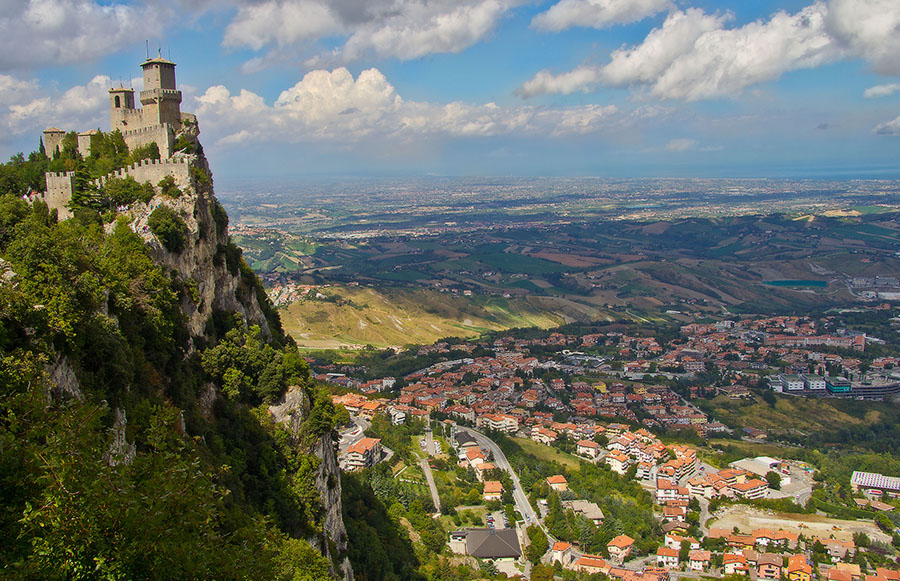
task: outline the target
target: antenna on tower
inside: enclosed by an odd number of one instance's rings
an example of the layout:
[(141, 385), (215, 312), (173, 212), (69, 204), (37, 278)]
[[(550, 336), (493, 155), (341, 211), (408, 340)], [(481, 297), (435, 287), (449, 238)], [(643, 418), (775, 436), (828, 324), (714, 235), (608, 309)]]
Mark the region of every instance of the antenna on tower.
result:
[(145, 39), (146, 47), (146, 59), (149, 60), (149, 39), (147, 39), (146, 41)]

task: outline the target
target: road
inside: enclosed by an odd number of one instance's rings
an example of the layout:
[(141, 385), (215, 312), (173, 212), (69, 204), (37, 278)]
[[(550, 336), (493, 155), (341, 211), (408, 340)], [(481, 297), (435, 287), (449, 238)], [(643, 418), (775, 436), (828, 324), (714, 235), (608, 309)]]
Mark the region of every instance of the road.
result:
[(439, 495), (434, 481), (432, 472), (427, 458), (420, 458), (420, 464), (425, 475), (431, 494), (436, 513), (440, 514), (441, 510)]
[(470, 432), (481, 447), (488, 450), (492, 453), (494, 464), (499, 468), (508, 471), (513, 485), (513, 496), (516, 506), (519, 511), (526, 519), (526, 526), (535, 523), (544, 528), (535, 512), (522, 488), (518, 478), (505, 455), (496, 443), (495, 443), (485, 435), (471, 428), (464, 428)]
[(426, 453), (430, 456), (434, 455), (435, 451), (433, 437), (433, 432), (430, 428), (426, 428), (425, 432), (426, 446)]
[(352, 421), (355, 423), (355, 427), (340, 432), (340, 439), (339, 446), (342, 457), (346, 452), (348, 448), (360, 440), (365, 437), (364, 432), (371, 426), (370, 422), (358, 417), (351, 417)]

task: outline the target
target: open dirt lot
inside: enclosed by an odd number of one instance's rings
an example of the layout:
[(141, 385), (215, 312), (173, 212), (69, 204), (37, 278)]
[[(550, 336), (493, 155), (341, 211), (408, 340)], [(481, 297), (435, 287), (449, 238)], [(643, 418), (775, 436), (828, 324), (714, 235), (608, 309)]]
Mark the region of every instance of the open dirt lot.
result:
[(891, 539), (886, 535), (872, 522), (834, 519), (816, 515), (777, 513), (746, 506), (736, 505), (718, 511), (710, 524), (710, 528), (720, 528), (731, 530), (736, 526), (741, 532), (748, 533), (755, 529), (765, 528), (773, 530), (782, 529), (809, 537), (813, 536), (828, 538), (832, 536), (839, 540), (852, 540), (853, 533), (860, 532), (864, 533), (872, 539), (890, 543)]

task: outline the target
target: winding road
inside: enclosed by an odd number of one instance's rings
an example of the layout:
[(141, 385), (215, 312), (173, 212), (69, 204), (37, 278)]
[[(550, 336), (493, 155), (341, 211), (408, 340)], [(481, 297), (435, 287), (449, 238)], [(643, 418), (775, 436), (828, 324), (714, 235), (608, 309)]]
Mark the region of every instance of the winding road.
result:
[(485, 435), (472, 428), (467, 427), (466, 430), (471, 433), (481, 448), (489, 450), (492, 454), (494, 464), (499, 468), (508, 471), (513, 485), (513, 497), (517, 508), (526, 520), (526, 526), (532, 524), (537, 524), (543, 528), (543, 526), (523, 490), (519, 481), (518, 477), (500, 447)]

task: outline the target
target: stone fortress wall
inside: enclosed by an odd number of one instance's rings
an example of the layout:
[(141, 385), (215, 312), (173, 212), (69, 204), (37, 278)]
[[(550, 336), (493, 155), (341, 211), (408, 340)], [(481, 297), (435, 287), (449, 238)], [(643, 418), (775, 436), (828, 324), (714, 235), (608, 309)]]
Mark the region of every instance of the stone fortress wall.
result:
[(149, 182), (155, 187), (165, 176), (172, 176), (177, 186), (182, 189), (192, 185), (190, 171), (190, 158), (186, 156), (179, 156), (168, 159), (152, 160), (145, 160), (114, 172), (95, 181), (96, 186), (102, 186), (108, 179), (130, 177), (139, 183)]
[[(96, 187), (102, 187), (110, 178), (123, 178), (130, 177), (139, 183), (148, 182), (155, 187), (165, 176), (172, 176), (177, 186), (182, 190), (192, 186), (190, 169), (191, 156), (178, 156), (169, 159), (151, 160), (145, 160), (127, 167), (120, 169), (94, 181)], [(72, 217), (72, 213), (67, 205), (71, 199), (74, 186), (74, 178), (75, 172), (46, 172), (47, 191), (36, 198), (46, 202), (49, 209), (56, 209), (59, 219), (66, 219)]]
[(42, 194), (39, 198), (46, 203), (50, 210), (57, 209), (59, 219), (71, 218), (72, 214), (67, 205), (71, 199), (74, 183), (74, 172), (69, 172), (48, 172), (45, 174), (46, 182), (46, 192)]
[[(121, 87), (109, 89), (111, 131), (120, 130), (130, 151), (156, 142), (162, 159), (143, 161), (96, 180), (95, 184), (100, 187), (109, 179), (115, 177), (131, 177), (140, 183), (149, 182), (155, 186), (166, 176), (172, 176), (179, 188), (191, 186), (190, 167), (191, 156), (175, 155), (174, 147), (177, 133), (185, 127), (196, 135), (197, 124), (195, 115), (179, 111), (182, 96), (175, 83), (175, 63), (160, 57), (146, 60), (141, 66), (143, 70), (144, 88), (140, 93), (141, 108), (135, 108), (134, 89)], [(46, 202), (50, 209), (56, 209), (61, 220), (73, 216), (68, 207), (74, 190), (74, 172), (48, 173), (46, 175), (47, 191), (36, 198)], [(60, 148), (66, 132), (52, 126), (43, 132), (44, 149), (51, 158)], [(98, 131), (92, 130), (78, 134), (77, 145), (82, 156), (89, 156), (93, 137)]]
[(125, 130), (121, 131), (124, 139), (130, 150), (145, 146), (156, 142), (162, 158), (167, 158), (171, 156), (174, 151), (175, 135), (175, 130), (173, 126), (168, 124), (163, 125), (159, 124), (129, 130)]

